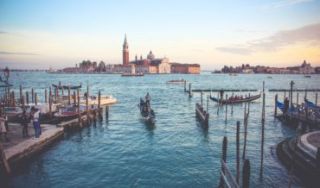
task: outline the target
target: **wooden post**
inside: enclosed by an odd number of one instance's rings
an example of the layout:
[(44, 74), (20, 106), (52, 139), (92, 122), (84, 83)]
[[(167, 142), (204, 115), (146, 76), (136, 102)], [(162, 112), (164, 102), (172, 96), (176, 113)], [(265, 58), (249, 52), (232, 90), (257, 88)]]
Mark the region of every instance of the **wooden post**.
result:
[[(228, 108), (228, 104), (226, 104), (225, 107), (226, 107), (225, 116), (225, 124), (227, 124), (227, 114)], [(226, 101), (228, 99), (228, 95), (226, 95)]]
[(89, 106), (88, 102), (89, 98), (89, 84), (87, 84), (87, 88), (86, 101), (86, 108), (87, 122), (89, 122)]
[(22, 108), (25, 109), (25, 98), (26, 97), (22, 96), (21, 101)]
[(49, 91), (49, 117), (52, 118), (52, 103), (53, 102), (52, 95), (52, 90), (50, 86)]
[[(227, 138), (225, 135), (223, 138), (222, 154), (222, 160), (225, 164), (226, 163), (227, 155)], [(222, 177), (220, 179), (219, 187), (224, 187), (224, 181)], [(221, 166), (221, 170), (223, 174), (225, 174), (225, 170), (223, 164)]]
[(29, 102), (29, 94), (27, 90), (26, 92), (26, 103), (28, 106)]
[(38, 104), (37, 93), (34, 94), (35, 105), (37, 105)]
[(274, 115), (276, 118), (277, 114), (277, 104), (278, 98), (278, 94), (276, 94), (275, 97), (275, 104)]
[(20, 89), (20, 93), (19, 98), (20, 96), (19, 100), (20, 98), (20, 104), (22, 104), (23, 91), (22, 90), (22, 85), (20, 85), (19, 91)]
[[(231, 105), (231, 115), (233, 115), (233, 102)], [(234, 93), (232, 93), (232, 99), (234, 97)]]
[(315, 98), (315, 105), (319, 104), (318, 103), (318, 93), (316, 93)]
[(98, 109), (100, 112), (101, 104), (101, 92), (99, 89), (98, 94)]
[(80, 105), (80, 91), (81, 90), (77, 89), (77, 106), (78, 118), (78, 122), (81, 127), (81, 120)]
[(191, 83), (190, 84), (189, 82), (189, 97), (193, 97), (192, 96)]
[(305, 94), (304, 98), (307, 99), (307, 89), (305, 89)]
[(201, 90), (201, 106), (203, 109), (203, 92)]
[(184, 84), (184, 92), (188, 91), (186, 89), (187, 85), (186, 87), (187, 83), (185, 79)]
[[(260, 178), (262, 178), (263, 173), (263, 169), (264, 153), (264, 137), (265, 121), (265, 93), (263, 93), (263, 99), (262, 120), (261, 135), (261, 153), (260, 168)], [(292, 97), (292, 92), (291, 95)], [(292, 101), (292, 98), (291, 99)]]
[(15, 107), (16, 105), (15, 94), (13, 90), (12, 92), (12, 106)]
[(49, 103), (48, 102), (47, 89), (46, 90), (45, 88), (45, 103)]
[(70, 94), (70, 85), (68, 88), (68, 105), (72, 104), (71, 103)]
[(207, 95), (207, 113), (209, 113), (209, 95)]
[(7, 174), (8, 176), (11, 172), (11, 169), (5, 155), (3, 147), (1, 143), (0, 144), (0, 151), (1, 163), (3, 163), (5, 171)]
[(290, 102), (289, 105), (290, 103), (290, 108), (294, 107), (293, 106), (293, 87), (294, 83), (292, 80), (290, 83), (290, 91), (289, 95), (290, 99), (289, 97)]
[(240, 121), (237, 121), (236, 134), (236, 180), (239, 185), (240, 173)]
[(244, 122), (244, 143), (243, 150), (243, 154), (242, 158), (245, 159), (246, 153), (246, 149), (247, 135), (247, 130), (248, 116), (246, 110), (247, 112), (246, 107), (247, 106), (245, 103), (245, 107)]
[(76, 92), (74, 90), (73, 95), (73, 102), (75, 107), (77, 103), (75, 102), (77, 101), (76, 98), (77, 100), (76, 96)]
[(296, 103), (298, 106), (299, 104), (299, 92), (297, 92)]
[(105, 109), (106, 120), (108, 120), (109, 116), (109, 106), (107, 105)]
[(34, 102), (34, 89), (32, 87), (31, 94), (31, 100), (33, 104)]
[(243, 172), (242, 175), (243, 173), (242, 184), (242, 188), (249, 188), (250, 180), (250, 162), (247, 158), (244, 162), (243, 168)]
[(286, 89), (284, 92), (284, 96), (283, 100), (285, 100), (286, 96)]

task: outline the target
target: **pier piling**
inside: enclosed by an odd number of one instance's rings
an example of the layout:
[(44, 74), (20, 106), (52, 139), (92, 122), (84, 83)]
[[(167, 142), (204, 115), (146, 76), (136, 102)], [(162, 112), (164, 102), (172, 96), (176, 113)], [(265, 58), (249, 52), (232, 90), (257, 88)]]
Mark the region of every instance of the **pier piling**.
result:
[(52, 90), (50, 86), (49, 91), (49, 116), (51, 120), (52, 116), (52, 100), (53, 102), (52, 97)]
[(26, 100), (27, 106), (29, 103), (29, 93), (30, 92), (26, 91)]
[(22, 105), (22, 100), (23, 94), (22, 85), (20, 85), (19, 90), (19, 95), (20, 93), (19, 98), (20, 96), (19, 100), (20, 98), (20, 102)]
[(34, 103), (34, 89), (32, 87), (31, 92), (31, 102)]
[(186, 90), (187, 84), (186, 80), (185, 79), (184, 84), (184, 92), (188, 91)]
[(70, 85), (68, 88), (68, 105), (72, 104), (71, 103), (71, 99), (70, 96), (71, 98)]
[(36, 104), (37, 106), (38, 102), (37, 93), (34, 93), (35, 106)]
[(190, 84), (189, 82), (189, 97), (193, 97), (192, 96), (191, 83)]
[(277, 104), (278, 98), (278, 94), (276, 94), (275, 97), (275, 104), (274, 115), (276, 118), (277, 114)]
[(46, 90), (45, 88), (45, 103), (49, 103), (48, 102), (47, 89)]
[(318, 93), (316, 93), (315, 96), (315, 105), (318, 105)]
[(81, 90), (77, 89), (77, 106), (78, 118), (78, 122), (81, 128), (81, 120), (80, 105), (80, 91)]
[(237, 121), (236, 134), (236, 181), (239, 185), (240, 173), (240, 121)]
[(297, 106), (299, 103), (299, 92), (297, 92), (296, 101)]
[(243, 176), (242, 183), (242, 188), (249, 188), (250, 180), (250, 162), (247, 158), (244, 162), (243, 169), (243, 174), (242, 172)]

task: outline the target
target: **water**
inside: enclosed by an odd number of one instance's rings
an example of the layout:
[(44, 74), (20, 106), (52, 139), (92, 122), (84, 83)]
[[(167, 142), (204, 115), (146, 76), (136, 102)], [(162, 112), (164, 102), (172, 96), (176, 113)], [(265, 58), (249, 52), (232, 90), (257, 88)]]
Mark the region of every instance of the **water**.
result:
[[(221, 109), (217, 115), (217, 105), (210, 101), (209, 108), (210, 115), (209, 130), (204, 130), (195, 119), (195, 102), (200, 102), (200, 93), (195, 93), (193, 98), (189, 99), (188, 95), (183, 92), (183, 85), (166, 84), (167, 80), (184, 78), (192, 82), (192, 88), (249, 88), (262, 90), (262, 81), (266, 82), (266, 88), (289, 88), (289, 81), (294, 80), (296, 88), (319, 88), (320, 76), (315, 75), (311, 78), (305, 78), (301, 75), (271, 75), (272, 79), (268, 78), (269, 75), (242, 75), (234, 76), (204, 73), (200, 75), (147, 75), (143, 77), (122, 77), (118, 75), (99, 75), (77, 74), (73, 75), (36, 73), (12, 73), (12, 79), (17, 92), (20, 84), (25, 88), (34, 87), (41, 97), (49, 84), (60, 82), (77, 85), (80, 81), (84, 86), (89, 81), (91, 93), (97, 93), (100, 88), (103, 94), (112, 94), (120, 102), (110, 108), (109, 121), (105, 120), (75, 133), (66, 134), (63, 140), (58, 142), (41, 154), (33, 158), (28, 165), (23, 166), (8, 182), (13, 187), (57, 187), (216, 187), (219, 182), (219, 174), (222, 140), (223, 136), (228, 136), (228, 156), (227, 161), (232, 171), (235, 175), (235, 129), (236, 121), (241, 121), (241, 129), (243, 133), (243, 105), (237, 105), (233, 107), (234, 112), (232, 116), (229, 108), (227, 125), (225, 123), (225, 109)], [(276, 144), (285, 138), (294, 135), (295, 131), (283, 125), (273, 117), (274, 105), (274, 93), (266, 93), (266, 115), (263, 177), (259, 176), (260, 166), (261, 122), (262, 98), (250, 105), (250, 110), (248, 130), (247, 157), (251, 163), (251, 187), (286, 187), (288, 183), (288, 171), (281, 165), (276, 156), (275, 148)], [(145, 125), (141, 119), (137, 105), (140, 97), (144, 96), (148, 91), (151, 95), (153, 108), (158, 118), (155, 127)], [(311, 92), (307, 97), (314, 101), (314, 96)], [(294, 186), (301, 186), (299, 181), (295, 181)], [(243, 146), (243, 135), (241, 135), (241, 150)], [(283, 99), (283, 93), (279, 93), (279, 99)], [(300, 102), (304, 94), (300, 93)]]

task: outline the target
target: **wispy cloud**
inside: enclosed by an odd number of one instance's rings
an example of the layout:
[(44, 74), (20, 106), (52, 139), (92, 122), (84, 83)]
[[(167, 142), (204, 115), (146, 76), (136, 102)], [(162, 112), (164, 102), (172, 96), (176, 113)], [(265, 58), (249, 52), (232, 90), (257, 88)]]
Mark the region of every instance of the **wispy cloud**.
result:
[(14, 52), (0, 51), (0, 55), (26, 55), (30, 56), (39, 55), (39, 54), (24, 52)]
[(280, 31), (271, 36), (257, 40), (249, 41), (245, 44), (233, 46), (229, 46), (219, 47), (215, 49), (225, 52), (245, 55), (253, 52), (260, 51), (269, 51), (276, 50), (282, 47), (300, 42), (310, 42), (310, 46), (311, 45), (315, 46), (320, 45), (320, 23), (309, 25), (303, 27), (291, 30)]
[(0, 29), (0, 34), (7, 34), (9, 32), (1, 31)]
[(287, 7), (303, 3), (306, 3), (314, 1), (315, 0), (281, 0), (274, 2), (264, 6), (263, 8), (266, 9), (275, 9), (280, 8)]

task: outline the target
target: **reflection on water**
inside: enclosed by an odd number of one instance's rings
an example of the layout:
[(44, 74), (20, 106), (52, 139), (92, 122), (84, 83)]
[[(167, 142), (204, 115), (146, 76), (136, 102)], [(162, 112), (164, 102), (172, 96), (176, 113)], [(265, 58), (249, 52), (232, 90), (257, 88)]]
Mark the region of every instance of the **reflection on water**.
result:
[[(226, 109), (210, 101), (209, 106), (210, 117), (208, 129), (203, 127), (195, 120), (195, 103), (200, 101), (200, 94), (195, 92), (192, 98), (183, 92), (183, 86), (166, 84), (168, 80), (183, 78), (192, 82), (193, 89), (206, 88), (220, 89), (253, 88), (261, 89), (262, 81), (266, 81), (266, 88), (288, 88), (290, 80), (294, 80), (297, 88), (317, 88), (320, 78), (317, 74), (306, 82), (305, 77), (298, 75), (273, 75), (271, 80), (267, 79), (267, 75), (240, 75), (233, 77), (221, 74), (217, 75), (206, 74), (198, 75), (147, 75), (143, 77), (122, 77), (118, 75), (75, 75), (36, 73), (18, 73), (13, 75), (14, 89), (18, 92), (20, 83), (26, 89), (34, 87), (41, 99), (44, 93), (44, 89), (52, 83), (62, 82), (67, 84), (90, 83), (91, 93), (98, 93), (99, 88), (103, 94), (112, 94), (120, 102), (110, 107), (108, 120), (103, 113), (103, 120), (81, 130), (67, 133), (63, 139), (41, 154), (31, 159), (28, 165), (24, 165), (10, 180), (10, 184), (14, 187), (65, 187), (146, 187), (154, 186), (159, 187), (217, 187), (219, 180), (219, 175), (222, 139), (224, 135), (228, 137), (228, 163), (231, 170), (235, 175), (236, 139), (236, 120), (241, 122), (240, 148), (243, 148), (243, 122), (244, 108), (243, 104), (235, 105), (228, 108), (226, 121)], [(264, 158), (262, 179), (260, 175), (261, 131), (261, 100), (251, 103), (248, 127), (247, 150), (246, 155), (251, 163), (251, 187), (286, 187), (288, 182), (287, 170), (280, 164), (276, 157), (275, 150), (276, 144), (285, 138), (294, 135), (295, 131), (283, 125), (273, 117), (274, 103), (274, 93), (266, 92), (266, 110)], [(140, 113), (136, 106), (140, 99), (148, 91), (152, 98), (152, 105), (157, 114), (156, 123), (153, 127), (140, 120)], [(314, 95), (309, 94), (310, 100), (313, 100)], [(283, 97), (283, 93), (279, 93), (279, 99)]]

